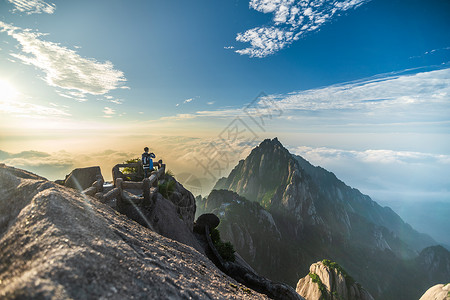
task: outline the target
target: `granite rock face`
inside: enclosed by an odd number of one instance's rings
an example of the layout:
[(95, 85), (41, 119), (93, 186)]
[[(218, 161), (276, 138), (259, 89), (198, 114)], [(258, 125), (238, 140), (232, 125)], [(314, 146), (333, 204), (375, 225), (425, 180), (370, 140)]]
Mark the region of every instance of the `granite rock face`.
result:
[(449, 300), (450, 298), (450, 284), (448, 283), (446, 284), (439, 284), (434, 286), (427, 290), (424, 294), (419, 300)]
[(296, 291), (307, 300), (373, 300), (374, 298), (364, 289), (358, 284), (344, 271), (340, 267), (334, 268), (321, 262), (318, 262), (311, 265), (309, 274), (303, 278), (300, 279), (297, 285)]
[(180, 183), (173, 178), (170, 179), (175, 181), (175, 191), (169, 196), (169, 200), (174, 204), (178, 213), (181, 217), (183, 221), (186, 225), (192, 232), (195, 217), (196, 209), (196, 205), (195, 198), (192, 193), (188, 190)]
[(93, 167), (81, 168), (74, 169), (67, 177), (64, 182), (64, 186), (76, 189), (82, 191), (89, 187), (99, 178), (103, 179), (99, 165)]
[(187, 299), (267, 299), (267, 297), (245, 287), (218, 270), (208, 259), (193, 248), (162, 236), (120, 214), (111, 208), (73, 189), (69, 189), (24, 171), (0, 165), (0, 298), (5, 299)]

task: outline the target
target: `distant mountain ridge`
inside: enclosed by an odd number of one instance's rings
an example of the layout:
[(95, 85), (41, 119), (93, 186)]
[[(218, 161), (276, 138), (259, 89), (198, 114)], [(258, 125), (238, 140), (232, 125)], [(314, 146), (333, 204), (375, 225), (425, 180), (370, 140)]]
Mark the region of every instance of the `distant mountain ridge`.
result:
[[(420, 234), (407, 224), (394, 212), (389, 208), (380, 206), (368, 196), (361, 193), (356, 189), (349, 187), (332, 173), (320, 167), (315, 167), (300, 156), (290, 154), (276, 138), (272, 140), (266, 139), (259, 146), (255, 148), (245, 160), (241, 160), (227, 178), (221, 178), (213, 189), (225, 189), (234, 191), (252, 201), (258, 202), (269, 211), (288, 211), (303, 225), (320, 225), (331, 235), (338, 232), (348, 238), (352, 231), (350, 219), (352, 216), (376, 225), (385, 227), (395, 234), (413, 250), (419, 251), (428, 246), (437, 244), (432, 238), (425, 234)], [(384, 247), (389, 246), (380, 242), (377, 246)]]
[[(325, 258), (329, 258), (340, 263), (377, 298), (390, 299), (409, 299), (393, 297), (396, 288), (392, 285), (397, 279), (383, 273), (388, 270), (396, 274), (395, 266), (404, 271), (404, 265), (416, 259), (423, 248), (437, 244), (431, 237), (417, 232), (388, 207), (382, 207), (369, 197), (346, 185), (332, 173), (320, 167), (315, 167), (300, 156), (293, 155), (276, 139), (264, 140), (260, 145), (253, 149), (246, 159), (240, 161), (227, 178), (221, 178), (208, 198), (199, 200), (197, 204), (199, 212), (213, 212), (221, 216), (222, 223), (220, 227), (223, 237), (235, 243), (238, 251), (257, 271), (273, 279), (295, 284), (297, 280), (305, 274), (312, 263)], [(427, 288), (434, 283), (427, 280), (425, 286), (414, 286), (410, 294), (417, 297), (424, 292), (420, 288)]]

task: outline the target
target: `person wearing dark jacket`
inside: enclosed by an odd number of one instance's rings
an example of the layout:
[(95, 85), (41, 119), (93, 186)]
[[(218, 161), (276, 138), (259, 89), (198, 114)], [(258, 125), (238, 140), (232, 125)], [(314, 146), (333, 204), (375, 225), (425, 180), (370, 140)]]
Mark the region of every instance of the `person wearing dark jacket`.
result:
[(155, 158), (155, 154), (153, 153), (148, 153), (149, 149), (150, 148), (146, 147), (144, 149), (145, 152), (142, 155), (142, 161), (144, 172), (144, 178), (148, 178), (148, 177), (150, 174), (151, 170), (153, 170), (153, 160), (151, 159)]

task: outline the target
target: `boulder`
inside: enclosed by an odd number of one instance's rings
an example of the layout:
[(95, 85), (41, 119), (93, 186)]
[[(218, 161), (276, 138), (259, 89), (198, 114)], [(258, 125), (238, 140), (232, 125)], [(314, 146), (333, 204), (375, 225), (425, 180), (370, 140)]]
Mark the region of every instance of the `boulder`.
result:
[(198, 217), (194, 225), (194, 231), (199, 233), (204, 231), (204, 226), (206, 226), (211, 230), (215, 228), (219, 225), (220, 221), (220, 220), (215, 214), (211, 213), (206, 213)]
[(188, 228), (181, 218), (177, 211), (177, 207), (170, 201), (166, 199), (160, 194), (158, 193), (150, 210), (144, 213), (147, 217), (150, 224), (154, 231), (164, 236), (190, 246), (194, 248), (201, 253), (204, 253), (203, 247), (198, 242), (190, 228)]
[(446, 300), (450, 299), (450, 283), (446, 283), (448, 284), (439, 284), (432, 287), (425, 292), (425, 294), (418, 300)]
[(99, 166), (93, 166), (95, 167), (80, 168), (74, 169), (67, 177), (64, 183), (64, 186), (76, 189), (82, 191), (89, 187), (96, 181), (99, 179), (104, 180)]

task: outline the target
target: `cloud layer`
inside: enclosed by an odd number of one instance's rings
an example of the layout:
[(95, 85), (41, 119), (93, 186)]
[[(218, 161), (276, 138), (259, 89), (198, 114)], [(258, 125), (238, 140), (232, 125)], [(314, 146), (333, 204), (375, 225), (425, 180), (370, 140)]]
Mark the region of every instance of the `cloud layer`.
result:
[(305, 35), (306, 33), (316, 31), (323, 25), (332, 19), (335, 15), (348, 10), (356, 8), (371, 0), (343, 0), (339, 1), (327, 0), (251, 0), (249, 5), (252, 9), (266, 14), (269, 13), (273, 14), (272, 25), (252, 28), (242, 33), (237, 34), (236, 40), (239, 42), (250, 43), (250, 47), (234, 51), (243, 55), (262, 58), (272, 54), (284, 48)]
[(2, 22), (0, 20), (0, 32), (5, 32), (18, 41), (21, 47), (21, 52), (9, 54), (25, 64), (31, 65), (43, 71), (45, 75), (44, 79), (49, 85), (68, 91), (63, 95), (83, 100), (86, 94), (97, 95), (103, 95), (114, 89), (120, 88), (122, 83), (126, 81), (123, 72), (115, 69), (112, 63), (108, 61), (102, 63), (90, 58), (84, 58), (72, 50), (55, 43), (42, 40), (43, 34), (26, 29), (22, 29)]
[(31, 14), (38, 13), (38, 14), (43, 13), (53, 14), (56, 8), (55, 4), (51, 3), (48, 3), (42, 0), (6, 0), (9, 2), (14, 5), (15, 9), (12, 11), (17, 12), (23, 12), (27, 14)]
[(376, 199), (382, 199), (386, 201), (410, 201), (415, 202), (438, 201), (445, 201), (450, 205), (449, 199), (450, 193), (450, 180), (448, 176), (448, 170), (450, 166), (450, 155), (419, 152), (372, 149), (362, 151), (337, 149), (332, 148), (299, 146), (290, 150), (294, 153), (300, 155), (315, 165), (319, 165), (336, 173), (337, 177), (350, 185), (359, 189)]

